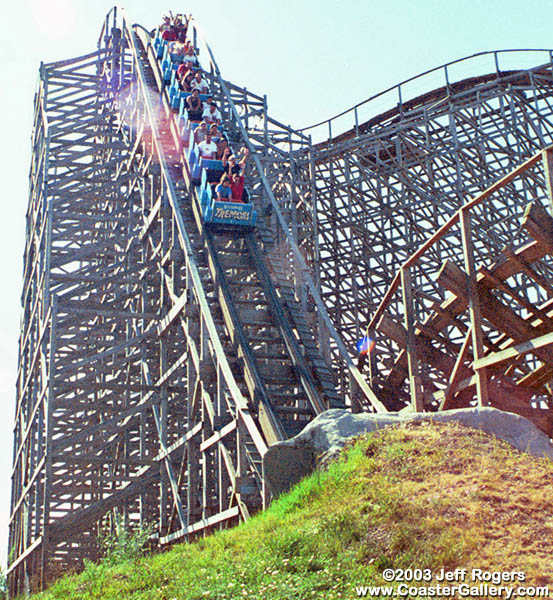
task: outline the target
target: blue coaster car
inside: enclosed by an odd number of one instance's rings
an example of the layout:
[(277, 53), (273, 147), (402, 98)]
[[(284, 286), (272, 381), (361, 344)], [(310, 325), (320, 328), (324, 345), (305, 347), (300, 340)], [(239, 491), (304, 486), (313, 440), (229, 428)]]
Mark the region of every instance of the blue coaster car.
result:
[(257, 213), (253, 208), (253, 204), (248, 204), (224, 201), (218, 201), (213, 198), (212, 189), (207, 180), (207, 170), (203, 169), (201, 175), (201, 182), (199, 190), (199, 195), (201, 210), (205, 223), (217, 225), (229, 225), (243, 227), (254, 227), (256, 222)]
[(233, 202), (219, 201), (213, 199), (204, 207), (204, 222), (222, 225), (244, 226), (251, 227), (255, 226), (257, 214), (252, 205)]
[(202, 158), (199, 159), (200, 168), (205, 169), (207, 182), (214, 183), (219, 181), (224, 171), (224, 167), (222, 161), (218, 160), (213, 160)]

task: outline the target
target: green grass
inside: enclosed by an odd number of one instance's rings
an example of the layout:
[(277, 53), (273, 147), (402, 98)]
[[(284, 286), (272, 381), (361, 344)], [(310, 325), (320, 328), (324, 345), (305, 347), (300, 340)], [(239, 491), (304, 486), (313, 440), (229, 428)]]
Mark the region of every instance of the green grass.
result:
[[(546, 498), (553, 498), (553, 469), (549, 461), (532, 459), (485, 435), (450, 423), (389, 428), (359, 439), (327, 471), (315, 473), (272, 504), (270, 509), (238, 527), (186, 545), (175, 546), (170, 551), (114, 564), (88, 564), (83, 573), (64, 577), (34, 599), (159, 599), (269, 599), (356, 598), (355, 585), (384, 585), (381, 573), (384, 568), (431, 568), (479, 567), (494, 570), (527, 569), (528, 582), (548, 583), (553, 527), (553, 506)], [(525, 552), (523, 541), (539, 533), (541, 543)]]

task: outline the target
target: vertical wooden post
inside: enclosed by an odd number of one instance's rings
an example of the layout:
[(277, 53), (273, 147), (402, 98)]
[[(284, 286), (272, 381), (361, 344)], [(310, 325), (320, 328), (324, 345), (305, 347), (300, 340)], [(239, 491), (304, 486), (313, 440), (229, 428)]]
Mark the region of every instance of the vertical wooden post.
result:
[[(474, 261), (474, 250), (472, 240), (470, 214), (467, 209), (460, 209), (460, 220), (465, 268), (467, 275), (467, 292), (472, 334), (472, 340), (473, 360), (476, 361), (483, 357), (484, 353), (483, 346), (482, 319), (481, 321), (480, 303), (477, 286), (476, 271)], [(488, 395), (487, 374), (485, 368), (476, 369), (477, 381), (477, 395), (479, 408), (488, 404)]]
[[(187, 381), (188, 393), (186, 407), (186, 416), (189, 430), (193, 428), (195, 424), (201, 422), (204, 410), (203, 401), (203, 391), (201, 375), (196, 369), (193, 357), (193, 347), (199, 348), (199, 332), (200, 328), (197, 314), (191, 308), (193, 301), (191, 274), (187, 267), (186, 272), (186, 286), (188, 298), (186, 318), (186, 323), (188, 332)], [(187, 489), (187, 525), (193, 523), (201, 517), (201, 510), (198, 492), (200, 484), (200, 474), (202, 470), (202, 462), (203, 458), (199, 447), (198, 436), (194, 436), (189, 442), (187, 454), (187, 472), (188, 476)]]
[(48, 368), (48, 389), (45, 401), (44, 411), (46, 416), (45, 421), (45, 444), (44, 451), (45, 459), (44, 482), (43, 493), (44, 493), (42, 517), (42, 533), (43, 539), (40, 560), (40, 570), (41, 580), (39, 584), (42, 588), (48, 577), (49, 539), (49, 527), (51, 503), (52, 473), (53, 433), (53, 411), (54, 399), (55, 359), (57, 336), (57, 309), (58, 303), (57, 296), (53, 294), (51, 304)]
[(413, 298), (411, 273), (409, 268), (401, 268), (402, 295), (405, 312), (404, 317), (404, 322), (407, 333), (407, 342), (406, 347), (408, 362), (409, 381), (412, 407), (415, 412), (422, 412), (424, 408), (423, 395), (419, 370), (419, 364), (416, 349), (414, 305)]
[[(217, 472), (217, 479), (215, 483), (218, 499), (218, 510), (221, 512), (227, 508), (225, 504), (227, 497), (225, 470), (224, 459), (221, 446), (223, 444), (217, 443), (215, 453), (215, 465)], [(218, 432), (222, 426), (225, 408), (223, 384), (224, 384), (219, 364), (217, 364), (216, 373), (216, 395), (215, 418), (215, 428)]]
[(549, 206), (550, 214), (553, 214), (553, 147), (550, 147), (542, 150), (542, 156), (544, 171), (547, 193), (549, 201)]
[[(267, 95), (263, 95), (263, 136), (266, 145), (269, 141), (268, 118), (268, 110)], [(268, 146), (264, 146), (264, 152), (267, 153), (266, 147)]]
[[(296, 189), (298, 177), (296, 171), (296, 167), (293, 156), (293, 150), (291, 140), (289, 140), (289, 161), (291, 182), (290, 183), (290, 220), (289, 225), (294, 239), (298, 245), (300, 244), (297, 211), (297, 191)], [(296, 275), (294, 283), (295, 291), (300, 303), (303, 314), (307, 313), (307, 304), (306, 287), (304, 284), (304, 280), (301, 266), (298, 262), (297, 257), (292, 257), (294, 272)]]
[[(167, 523), (168, 492), (169, 480), (166, 467), (163, 460), (159, 461), (160, 477), (159, 516), (159, 527), (160, 535), (165, 534)], [(159, 392), (160, 396), (159, 401), (159, 432), (160, 440), (159, 451), (163, 451), (167, 447), (168, 437), (168, 430), (167, 426), (168, 418), (168, 397), (166, 384), (163, 384)], [(162, 336), (160, 346), (160, 377), (164, 375), (167, 369), (167, 350), (165, 338)]]
[[(201, 488), (202, 499), (201, 504), (202, 518), (205, 519), (212, 515), (213, 500), (212, 496), (213, 492), (214, 467), (213, 452), (213, 448), (205, 448), (201, 454), (201, 467), (202, 471)], [(198, 343), (199, 357), (199, 369), (198, 376), (202, 381), (207, 350), (206, 327), (203, 315), (200, 319), (198, 331), (199, 337)], [(206, 441), (212, 433), (215, 433), (216, 417), (214, 415), (214, 424), (211, 426), (208, 409), (202, 395), (202, 420), (204, 424), (202, 431), (202, 443)]]
[[(309, 174), (311, 201), (312, 235), (313, 243), (313, 271), (312, 276), (315, 284), (320, 294), (320, 266), (321, 262), (320, 257), (319, 243), (318, 204), (318, 199), (317, 188), (315, 183), (316, 177), (316, 168), (313, 148), (311, 136), (309, 136)], [(328, 330), (326, 327), (319, 311), (315, 311), (317, 326), (318, 343), (324, 359), (328, 364), (332, 363)]]
[(350, 400), (350, 408), (352, 413), (359, 413), (363, 412), (363, 407), (360, 401), (359, 394), (359, 387), (354, 378), (350, 372), (347, 377), (347, 387), (348, 393)]
[(267, 479), (265, 473), (264, 466), (263, 462), (262, 471), (262, 507), (264, 511), (269, 507), (271, 496), (267, 482)]
[(239, 504), (243, 504), (242, 493), (242, 485), (247, 474), (248, 462), (247, 464), (246, 445), (246, 438), (247, 434), (241, 412), (238, 410), (236, 416), (237, 424), (236, 436), (237, 448), (236, 471), (235, 488), (236, 497)]

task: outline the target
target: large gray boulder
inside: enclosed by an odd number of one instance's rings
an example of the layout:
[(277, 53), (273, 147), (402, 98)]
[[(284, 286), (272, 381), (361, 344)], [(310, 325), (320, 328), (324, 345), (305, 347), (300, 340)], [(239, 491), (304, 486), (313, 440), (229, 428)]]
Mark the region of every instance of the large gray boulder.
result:
[(391, 425), (428, 420), (443, 422), (456, 421), (465, 426), (481, 430), (509, 443), (516, 448), (537, 457), (548, 457), (553, 459), (553, 445), (547, 435), (524, 417), (492, 408), (487, 407), (462, 409), (433, 413), (418, 413), (354, 414), (342, 409), (332, 409), (321, 414), (303, 429), (301, 433), (289, 440), (272, 445), (263, 458), (263, 463), (266, 480), (273, 495), (278, 495), (286, 491), (294, 484), (313, 471), (319, 465), (337, 456), (340, 452), (348, 439)]

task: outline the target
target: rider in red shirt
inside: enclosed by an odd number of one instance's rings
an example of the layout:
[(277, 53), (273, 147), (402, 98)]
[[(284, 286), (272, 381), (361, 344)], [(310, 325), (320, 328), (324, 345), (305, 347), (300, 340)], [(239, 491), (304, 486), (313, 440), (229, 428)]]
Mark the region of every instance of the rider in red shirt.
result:
[(243, 202), (242, 198), (244, 190), (244, 175), (236, 173), (232, 177), (231, 186), (230, 184), (231, 190), (231, 196), (233, 202)]
[(175, 28), (172, 24), (169, 29), (163, 31), (162, 36), (161, 36), (163, 40), (171, 42), (172, 41), (176, 41), (177, 39), (177, 33)]

